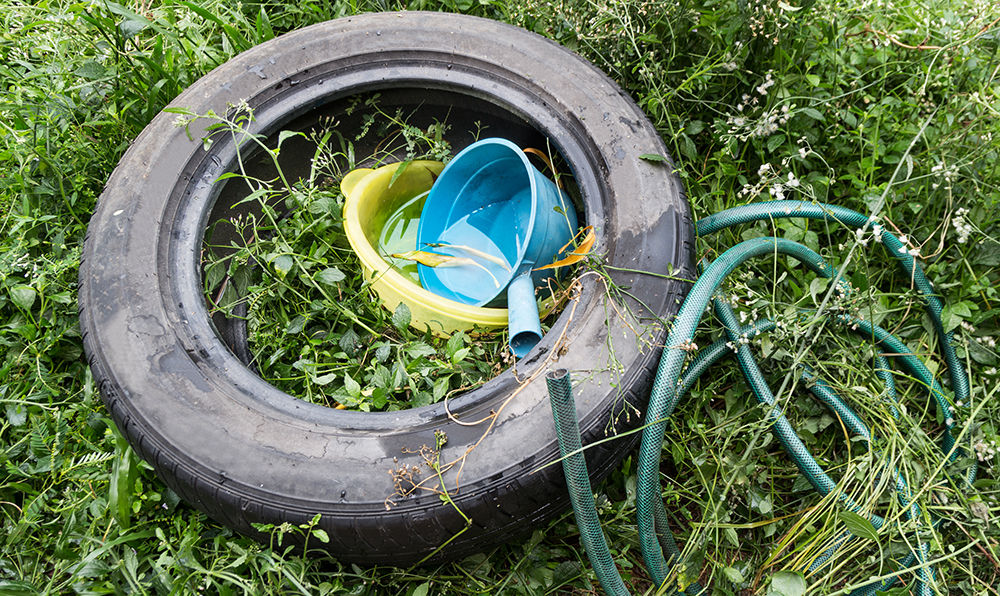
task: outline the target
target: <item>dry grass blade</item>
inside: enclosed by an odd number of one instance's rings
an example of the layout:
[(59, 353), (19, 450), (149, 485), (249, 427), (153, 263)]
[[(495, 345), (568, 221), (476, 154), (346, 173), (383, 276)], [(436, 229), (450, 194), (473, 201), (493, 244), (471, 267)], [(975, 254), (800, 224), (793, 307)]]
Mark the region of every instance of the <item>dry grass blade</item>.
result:
[(391, 255), (392, 257), (416, 262), (432, 268), (445, 267), (473, 266), (483, 270), (490, 276), (496, 288), (500, 288), (500, 282), (492, 272), (485, 266), (471, 258), (467, 257), (458, 257), (450, 255), (442, 255), (425, 251), (417, 251), (415, 250), (402, 253), (396, 253)]
[(596, 236), (594, 232), (593, 226), (587, 226), (558, 251), (561, 253), (571, 246), (581, 234), (585, 234), (583, 238), (576, 249), (570, 252), (567, 256), (552, 263), (535, 269), (535, 271), (546, 270), (575, 264), (586, 258), (591, 252), (596, 242)]
[(471, 246), (438, 242), (436, 243), (426, 243), (426, 246), (433, 248), (446, 248), (466, 252), (473, 256), (480, 258), (499, 265), (507, 271), (511, 271), (511, 267), (503, 258), (490, 254)]

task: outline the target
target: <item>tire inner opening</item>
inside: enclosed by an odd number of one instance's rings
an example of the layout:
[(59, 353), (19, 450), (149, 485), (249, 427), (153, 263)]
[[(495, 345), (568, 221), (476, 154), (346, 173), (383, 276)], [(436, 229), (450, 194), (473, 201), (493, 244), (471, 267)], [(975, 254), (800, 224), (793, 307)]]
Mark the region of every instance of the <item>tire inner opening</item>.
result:
[[(406, 311), (390, 312), (382, 307), (364, 279), (359, 261), (349, 246), (342, 223), (343, 196), (339, 189), (340, 178), (354, 167), (372, 167), (419, 158), (446, 161), (479, 138), (503, 137), (523, 148), (534, 148), (550, 157), (562, 185), (573, 202), (581, 227), (586, 225), (580, 194), (573, 180), (572, 167), (559, 154), (554, 143), (523, 118), (488, 101), (455, 91), (397, 88), (339, 98), (293, 120), (276, 133), (263, 142), (268, 149), (281, 148), (276, 158), (259, 146), (254, 150), (243, 149), (242, 175), (225, 179), (208, 221), (202, 261), (203, 288), (212, 321), (222, 342), (243, 362), (266, 381), (293, 397), (330, 407), (365, 411), (396, 410), (429, 405), (477, 387), (511, 366), (506, 329), (476, 330), (441, 338), (408, 326)], [(540, 289), (545, 331), (562, 310), (573, 271), (566, 271), (552, 290)], [(552, 174), (542, 161), (531, 158), (536, 167), (551, 178)]]

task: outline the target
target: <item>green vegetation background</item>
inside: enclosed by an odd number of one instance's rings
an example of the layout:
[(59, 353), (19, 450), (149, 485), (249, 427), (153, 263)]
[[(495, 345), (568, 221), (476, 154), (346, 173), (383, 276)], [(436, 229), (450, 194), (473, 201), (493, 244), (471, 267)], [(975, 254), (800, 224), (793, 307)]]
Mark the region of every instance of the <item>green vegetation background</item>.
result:
[[(992, 466), (1000, 423), (998, 359), (1000, 150), (1000, 10), (992, 0), (688, 1), (598, 0), (305, 0), (238, 3), (215, 0), (144, 2), (0, 0), (0, 528), (0, 594), (438, 594), (588, 594), (598, 592), (569, 513), (527, 539), (457, 563), (411, 570), (346, 566), (319, 554), (302, 558), (287, 551), (277, 530), (269, 547), (237, 536), (185, 505), (127, 447), (113, 428), (84, 361), (76, 312), (76, 276), (86, 224), (104, 183), (128, 145), (159, 110), (198, 77), (242, 50), (292, 29), (357, 12), (405, 8), (464, 12), (518, 24), (565, 44), (597, 64), (627, 90), (656, 124), (676, 160), (697, 217), (744, 202), (786, 197), (837, 203), (866, 213), (885, 194), (882, 222), (903, 232), (947, 302), (945, 324), (958, 331), (959, 350), (972, 372), (972, 403), (955, 405), (966, 455), (981, 459), (981, 479), (971, 489), (951, 481), (934, 445), (944, 413), (924, 412), (920, 387), (903, 388), (912, 417), (886, 431), (886, 446), (921, 495), (926, 510), (951, 521), (928, 535), (941, 593), (997, 593), (999, 572), (997, 474)], [(665, 497), (685, 549), (687, 574), (712, 583), (714, 593), (802, 593), (768, 580), (780, 570), (798, 571), (823, 540), (842, 528), (835, 503), (815, 497), (772, 441), (738, 376), (726, 368), (698, 388), (676, 412), (664, 453)], [(849, 277), (866, 302), (850, 306), (889, 326), (935, 365), (933, 336), (907, 281), (855, 231), (789, 222), (748, 226), (741, 237), (774, 233), (803, 242), (839, 263), (850, 246), (862, 252)], [(835, 419), (806, 398), (796, 397), (794, 423), (848, 491), (871, 491), (871, 462), (851, 449)], [(606, 530), (625, 576), (637, 593), (656, 591), (644, 577), (634, 529), (634, 473), (628, 461), (597, 491)], [(768, 265), (733, 285), (746, 316), (774, 316), (819, 300), (826, 287), (795, 269)], [(835, 593), (890, 570), (880, 556), (904, 549), (898, 524), (848, 543), (830, 570), (806, 577), (811, 593)], [(829, 340), (816, 347), (818, 363), (855, 402), (868, 403), (881, 391), (852, 347)], [(775, 338), (760, 341), (778, 373), (793, 357)], [(732, 234), (699, 246), (707, 256), (739, 239)], [(796, 339), (810, 330), (793, 326), (784, 338)], [(876, 494), (873, 500), (891, 508), (891, 497)]]

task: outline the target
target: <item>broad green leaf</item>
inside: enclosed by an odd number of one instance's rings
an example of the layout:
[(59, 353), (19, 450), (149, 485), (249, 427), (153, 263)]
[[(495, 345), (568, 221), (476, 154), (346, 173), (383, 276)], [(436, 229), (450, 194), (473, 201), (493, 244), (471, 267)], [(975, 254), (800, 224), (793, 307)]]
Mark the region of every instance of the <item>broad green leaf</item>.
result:
[(287, 139), (291, 137), (300, 136), (305, 137), (304, 133), (296, 131), (284, 130), (279, 133), (278, 144), (279, 149)]
[(946, 303), (942, 311), (942, 321), (945, 331), (950, 331), (958, 327), (964, 319), (966, 320), (973, 315), (970, 308), (970, 303), (964, 301), (955, 303)]
[(640, 159), (651, 162), (664, 163), (669, 164), (669, 160), (667, 157), (657, 154), (643, 154), (639, 156), (639, 160)]
[(288, 322), (284, 330), (285, 334), (294, 335), (302, 332), (306, 323), (306, 318), (300, 314), (288, 321)]
[(307, 207), (308, 212), (315, 215), (330, 213), (334, 212), (338, 206), (334, 198), (329, 196), (320, 196), (310, 202)]
[(847, 510), (839, 512), (839, 517), (851, 533), (860, 538), (872, 540), (878, 542), (877, 530), (869, 520), (858, 514)]
[(449, 338), (446, 344), (446, 353), (449, 358), (453, 357), (458, 350), (465, 346), (467, 338), (464, 332), (458, 331)]
[(418, 391), (412, 395), (411, 399), (411, 403), (413, 407), (421, 407), (433, 403), (433, 396), (430, 392), (424, 391)]
[(469, 347), (463, 347), (456, 351), (454, 355), (451, 358), (451, 362), (456, 365), (467, 357), (471, 350)]
[(450, 383), (451, 375), (446, 375), (437, 379), (434, 384), (433, 391), (433, 397), (435, 401), (442, 399), (447, 393), (450, 388)]
[(208, 290), (213, 290), (219, 286), (225, 276), (227, 268), (227, 264), (222, 261), (217, 261), (210, 264), (205, 268), (204, 277), (205, 275), (205, 285)]
[(108, 73), (107, 69), (99, 63), (93, 60), (89, 60), (84, 62), (81, 66), (77, 68), (74, 74), (86, 79), (95, 80), (105, 77)]
[(316, 280), (325, 285), (330, 286), (335, 286), (340, 282), (345, 279), (346, 275), (339, 269), (334, 267), (330, 267), (322, 270), (316, 276)]
[(374, 408), (378, 410), (384, 408), (388, 401), (388, 390), (380, 388), (375, 388), (369, 397), (369, 401)]
[(404, 303), (400, 302), (395, 309), (392, 318), (392, 322), (395, 327), (401, 331), (410, 325), (411, 319), (411, 312), (408, 306)]
[(27, 417), (27, 410), (23, 403), (16, 403), (8, 402), (5, 408), (8, 422), (13, 426), (16, 427), (22, 426), (26, 421)]
[(740, 543), (739, 539), (738, 534), (735, 529), (730, 527), (723, 528), (723, 533), (726, 539), (731, 545), (735, 547), (739, 547)]
[(346, 353), (351, 356), (352, 356), (358, 351), (360, 338), (353, 328), (347, 330), (341, 337), (338, 342), (339, 347)]
[(336, 373), (330, 373), (328, 374), (312, 377), (311, 378), (312, 382), (317, 385), (324, 386), (336, 380), (340, 376)]
[(111, 566), (103, 560), (96, 558), (86, 558), (72, 569), (72, 573), (74, 577), (85, 578), (99, 578), (105, 576), (111, 570)]
[(262, 6), (257, 16), (255, 25), (259, 42), (268, 40), (276, 36), (273, 29), (268, 16)]
[(292, 269), (294, 265), (294, 260), (290, 255), (284, 254), (274, 258), (272, 265), (280, 278), (284, 279)]
[(827, 289), (830, 281), (829, 278), (814, 277), (810, 283), (809, 288), (810, 294), (815, 304), (819, 304), (822, 302), (823, 294)]
[(680, 151), (682, 155), (693, 161), (697, 159), (697, 147), (691, 138), (686, 134), (680, 134)]
[(772, 576), (771, 584), (769, 594), (776, 596), (801, 596), (806, 593), (807, 585), (802, 574), (798, 572), (786, 571), (779, 571)]
[(361, 396), (361, 388), (359, 383), (352, 378), (348, 373), (344, 375), (345, 384), (345, 388), (349, 395), (355, 399), (359, 399)]
[(376, 369), (370, 381), (371, 384), (378, 388), (389, 389), (395, 389), (393, 376), (390, 370), (384, 366), (379, 365)]
[(405, 349), (406, 354), (409, 358), (414, 360), (426, 357), (431, 355), (436, 354), (436, 350), (429, 345), (423, 342), (415, 342), (408, 345)]
[(411, 596), (428, 596), (430, 586), (429, 582), (424, 582), (416, 587), (413, 592)]
[(769, 152), (773, 152), (784, 143), (785, 143), (786, 139), (785, 135), (781, 134), (774, 134), (768, 138), (766, 143), (766, 147)]
[(814, 108), (808, 107), (803, 107), (800, 111), (804, 114), (817, 121), (822, 122), (826, 119), (823, 114)]
[(34, 303), (37, 293), (32, 287), (25, 285), (19, 285), (9, 288), (9, 294), (14, 304), (23, 310), (29, 310)]
[(751, 506), (763, 515), (767, 515), (771, 513), (773, 509), (773, 507), (770, 495), (761, 493), (756, 490), (751, 489), (749, 493), (750, 497)]
[(745, 579), (741, 572), (736, 568), (727, 566), (723, 568), (723, 573), (728, 580), (734, 584), (738, 586), (745, 583)]

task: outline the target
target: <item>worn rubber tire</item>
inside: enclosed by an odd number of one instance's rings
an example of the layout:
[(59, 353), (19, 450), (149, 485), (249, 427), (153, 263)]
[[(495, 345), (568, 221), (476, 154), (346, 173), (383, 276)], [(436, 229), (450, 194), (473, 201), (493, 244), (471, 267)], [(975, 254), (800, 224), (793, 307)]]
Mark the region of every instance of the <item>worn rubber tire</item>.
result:
[[(171, 104), (202, 112), (226, 113), (228, 106), (245, 99), (256, 110), (255, 130), (268, 134), (352, 94), (401, 88), (438, 90), (523, 121), (550, 139), (571, 167), (582, 196), (581, 220), (596, 226), (598, 248), (616, 285), (627, 290), (612, 302), (600, 276), (585, 276), (576, 306), (567, 307), (537, 347), (512, 370), (449, 402), (452, 413), (469, 422), (499, 411), (494, 427), (462, 425), (449, 418), (442, 403), (390, 414), (337, 411), (292, 398), (265, 382), (238, 358), (208, 314), (202, 292), (199, 261), (206, 225), (221, 190), (216, 178), (233, 165), (234, 149), (224, 137), (205, 150), (197, 121), (187, 135), (171, 113), (160, 113), (135, 141), (107, 183), (89, 227), (80, 274), (80, 316), (87, 356), (110, 414), (133, 447), (183, 499), (232, 529), (256, 536), (252, 523), (303, 523), (319, 513), (330, 543), (310, 542), (344, 561), (404, 565), (422, 559), (467, 527), (459, 513), (430, 490), (394, 500), (391, 471), (416, 465), (423, 479), (432, 474), (417, 451), (442, 431), (448, 437), (440, 461), (465, 460), (444, 476), (453, 502), (473, 523), (433, 558), (459, 558), (512, 539), (569, 508), (560, 465), (534, 470), (559, 454), (542, 374), (522, 382), (549, 361), (572, 371), (584, 444), (638, 425), (664, 335), (662, 326), (678, 309), (688, 285), (663, 276), (692, 277), (693, 235), (688, 205), (670, 164), (638, 159), (643, 154), (668, 155), (660, 137), (632, 100), (595, 67), (569, 51), (528, 31), (482, 19), (458, 15), (408, 12), (372, 14), (326, 22), (276, 38), (235, 57), (195, 83)], [(627, 438), (606, 442), (587, 452), (594, 481), (606, 476), (635, 442)]]

